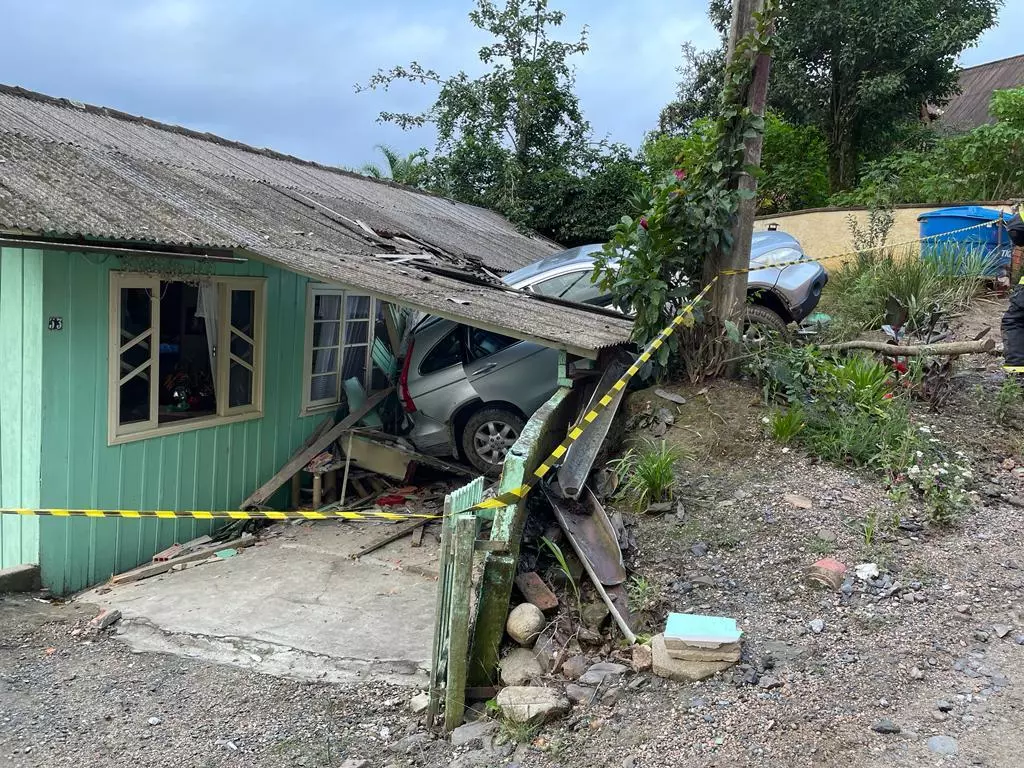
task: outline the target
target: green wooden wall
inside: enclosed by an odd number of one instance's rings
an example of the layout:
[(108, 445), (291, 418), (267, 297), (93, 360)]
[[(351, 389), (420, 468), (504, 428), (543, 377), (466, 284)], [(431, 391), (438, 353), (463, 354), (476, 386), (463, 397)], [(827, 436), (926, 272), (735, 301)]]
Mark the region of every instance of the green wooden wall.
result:
[[(217, 266), (217, 274), (267, 277), (266, 364), (264, 418), (111, 446), (107, 445), (108, 298), (110, 270), (130, 268), (140, 263), (105, 255), (45, 252), (42, 316), (62, 316), (63, 331), (45, 331), (42, 349), (42, 506), (144, 509), (235, 509), (252, 490), (271, 477), (323, 417), (300, 418), (307, 279), (256, 261)], [(154, 552), (209, 531), (210, 522), (189, 521), (42, 518), (40, 522), (40, 560), (44, 585), (58, 594), (78, 590), (149, 560)]]
[[(0, 507), (35, 507), (39, 504), (40, 480), (40, 429), (43, 319), (42, 315), (43, 277), (42, 253), (34, 250), (0, 248)], [(0, 515), (0, 567), (39, 562), (39, 519)]]

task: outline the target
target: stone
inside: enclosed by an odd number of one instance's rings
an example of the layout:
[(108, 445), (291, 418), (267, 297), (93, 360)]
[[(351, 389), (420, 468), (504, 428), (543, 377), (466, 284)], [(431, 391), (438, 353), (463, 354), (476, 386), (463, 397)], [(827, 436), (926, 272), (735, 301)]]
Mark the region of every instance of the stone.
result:
[(877, 579), (880, 574), (880, 569), (876, 563), (863, 563), (855, 566), (855, 575), (862, 581), (867, 581), (870, 579)]
[(121, 611), (116, 609), (105, 609), (90, 621), (90, 626), (97, 629), (102, 630), (107, 628), (120, 620), (122, 616)]
[(581, 655), (577, 655), (569, 658), (563, 663), (560, 670), (563, 677), (570, 680), (578, 680), (584, 673), (588, 666), (587, 658)]
[(874, 723), (871, 727), (872, 730), (878, 733), (885, 734), (897, 734), (901, 731), (900, 727), (887, 718), (883, 718)]
[(632, 666), (634, 671), (639, 672), (649, 671), (653, 665), (653, 656), (652, 651), (649, 645), (634, 645), (632, 651)]
[(503, 684), (509, 686), (518, 686), (525, 685), (543, 675), (543, 670), (532, 650), (524, 648), (514, 648), (503, 658), (500, 664), (500, 679)]
[(533, 655), (541, 667), (544, 673), (550, 672), (561, 649), (554, 636), (556, 630), (551, 626), (541, 633), (533, 647)]
[(568, 699), (558, 691), (549, 688), (512, 686), (501, 689), (496, 698), (496, 702), (503, 715), (514, 722), (522, 723), (533, 722), (544, 722), (565, 714), (570, 706)]
[(622, 763), (622, 768), (636, 768), (637, 762), (636, 757), (630, 756), (624, 759)]
[(968, 604), (958, 604), (955, 609), (958, 613), (967, 614), (971, 614), (971, 606)]
[(706, 586), (710, 587), (717, 586), (713, 578), (709, 576), (705, 575), (701, 575), (692, 579), (691, 584), (698, 586)]
[(800, 509), (808, 510), (813, 508), (813, 504), (812, 500), (802, 495), (788, 493), (783, 496), (785, 502), (794, 507)]
[(618, 703), (622, 695), (622, 689), (617, 687), (605, 692), (601, 698), (601, 703), (605, 706), (611, 707)]
[(593, 629), (599, 629), (609, 616), (609, 610), (603, 602), (597, 601), (582, 606), (580, 613), (581, 619), (586, 626)]
[(587, 705), (591, 703), (596, 693), (596, 688), (582, 686), (572, 683), (568, 683), (565, 688), (566, 695), (572, 703), (579, 705)]
[(974, 639), (980, 642), (988, 642), (991, 635), (987, 632), (982, 630), (978, 630), (973, 633)]
[(702, 557), (708, 554), (708, 545), (703, 542), (697, 542), (692, 545), (690, 549), (691, 553), (697, 557)]
[(421, 713), (427, 709), (429, 705), (429, 694), (425, 692), (421, 692), (412, 697), (409, 702), (409, 709), (413, 714), (417, 714)]
[(809, 627), (812, 632), (816, 634), (821, 634), (825, 628), (825, 623), (823, 619), (818, 618), (813, 620), (809, 623)]
[(451, 732), (450, 737), (451, 744), (456, 747), (481, 747), (485, 738), (492, 735), (497, 731), (498, 723), (493, 720), (481, 720), (472, 723), (468, 723), (457, 727)]
[(413, 753), (417, 747), (431, 740), (431, 734), (421, 732), (412, 734), (404, 737), (387, 746), (388, 751), (398, 754), (408, 755)]
[(955, 738), (944, 735), (937, 735), (928, 739), (926, 743), (928, 750), (934, 753), (945, 756), (957, 755), (958, 749), (958, 742)]
[(933, 720), (937, 722), (943, 722), (947, 720), (949, 716), (947, 713), (936, 710), (932, 710), (930, 714)]
[(783, 687), (784, 683), (781, 679), (773, 675), (763, 675), (758, 682), (759, 687), (766, 690), (770, 690)]
[(925, 676), (924, 670), (916, 666), (911, 669), (910, 674), (911, 679), (916, 680), (923, 680)]
[(652, 654), (652, 668), (655, 675), (678, 682), (694, 682), (708, 678), (719, 672), (724, 671), (734, 666), (734, 662), (700, 662), (675, 659), (669, 656), (664, 640), (664, 636), (660, 634), (654, 637), (651, 642)]
[(716, 648), (703, 648), (686, 645), (666, 639), (666, 647), (670, 656), (675, 659), (689, 661), (716, 662), (720, 661), (736, 663), (740, 660), (742, 652), (740, 643), (728, 643)]
[(1009, 634), (1012, 629), (1009, 625), (1003, 624), (994, 624), (992, 628), (994, 632), (998, 638), (1005, 638)]
[(514, 608), (510, 613), (506, 625), (506, 629), (510, 637), (521, 646), (531, 646), (536, 640), (546, 625), (546, 620), (542, 611), (531, 603), (522, 603)]
[(588, 669), (579, 679), (580, 685), (596, 686), (604, 684), (613, 684), (618, 682), (624, 673), (628, 671), (628, 667), (622, 664), (607, 662), (600, 662), (589, 667)]
[(370, 761), (363, 759), (347, 759), (341, 764), (340, 768), (370, 768)]
[(822, 542), (832, 544), (836, 543), (838, 537), (834, 530), (824, 528), (816, 530), (815, 537)]
[(153, 716), (147, 720), (148, 725), (153, 726), (159, 726), (162, 722), (161, 718)]
[(580, 644), (592, 646), (603, 645), (604, 639), (600, 633), (590, 628), (580, 626), (577, 630), (577, 639)]
[(942, 712), (950, 712), (953, 708), (953, 704), (945, 700), (939, 700), (936, 704), (937, 709)]

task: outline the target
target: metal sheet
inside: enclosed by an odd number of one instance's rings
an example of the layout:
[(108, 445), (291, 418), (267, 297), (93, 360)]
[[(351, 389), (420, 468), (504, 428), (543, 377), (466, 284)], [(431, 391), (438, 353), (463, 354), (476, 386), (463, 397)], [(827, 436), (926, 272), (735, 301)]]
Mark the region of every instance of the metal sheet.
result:
[(601, 583), (607, 587), (614, 587), (625, 582), (627, 575), (615, 531), (603, 507), (589, 489), (585, 489), (580, 501), (560, 497), (556, 484), (544, 485), (544, 492), (554, 511), (557, 520), (569, 539), (578, 556), (587, 559)]

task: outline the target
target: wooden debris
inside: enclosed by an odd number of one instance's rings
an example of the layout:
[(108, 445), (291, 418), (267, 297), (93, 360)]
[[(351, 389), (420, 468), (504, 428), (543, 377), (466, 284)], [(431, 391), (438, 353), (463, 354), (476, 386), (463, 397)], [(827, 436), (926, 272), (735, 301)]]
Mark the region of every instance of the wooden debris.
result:
[(535, 571), (517, 574), (515, 581), (516, 585), (526, 600), (534, 605), (542, 611), (552, 610), (558, 606), (559, 602), (557, 597)]
[(248, 509), (263, 504), (283, 485), (305, 466), (316, 456), (333, 443), (379, 405), (393, 391), (392, 387), (372, 394), (359, 408), (354, 410), (339, 423), (328, 429), (314, 439), (307, 441), (275, 475), (239, 505), (241, 509)]
[(411, 546), (417, 548), (422, 546), (425, 529), (426, 526), (419, 526), (413, 530)]
[(388, 544), (401, 538), (428, 523), (430, 520), (422, 517), (402, 526), (388, 534), (376, 539), (360, 548), (352, 557), (356, 558), (370, 553)]
[(162, 562), (170, 560), (182, 553), (183, 546), (176, 543), (164, 550), (155, 554), (152, 558), (152, 562)]
[(200, 548), (186, 555), (180, 556), (172, 560), (142, 566), (114, 576), (110, 579), (110, 584), (122, 584), (136, 581), (171, 571), (175, 566), (204, 559), (214, 555), (219, 551), (230, 548), (239, 549), (249, 546), (255, 542), (255, 537), (251, 534), (245, 534), (232, 540)]
[(955, 355), (988, 353), (994, 349), (996, 342), (992, 339), (913, 345), (894, 345), (878, 341), (856, 340), (833, 344), (826, 344), (819, 347), (824, 351), (839, 351), (853, 349), (862, 349), (879, 352), (890, 356), (915, 357), (934, 355)]
[(90, 621), (90, 626), (97, 629), (102, 630), (107, 628), (121, 619), (122, 615), (121, 611), (116, 609), (105, 609)]

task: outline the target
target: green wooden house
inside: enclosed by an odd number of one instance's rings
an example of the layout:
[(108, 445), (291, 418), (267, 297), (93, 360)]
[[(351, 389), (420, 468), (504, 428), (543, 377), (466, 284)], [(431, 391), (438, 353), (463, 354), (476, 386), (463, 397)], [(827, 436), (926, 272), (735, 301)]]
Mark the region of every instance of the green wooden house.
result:
[[(492, 212), (351, 173), (107, 109), (0, 86), (0, 508), (231, 510), (279, 468), (324, 417), (342, 407), (346, 380), (371, 391), (386, 385), (389, 373), (373, 363), (376, 341), (397, 345), (387, 329), (387, 304), (440, 315), (592, 357), (600, 347), (626, 340), (629, 325), (508, 291), (494, 277), (558, 250), (554, 243), (525, 234)], [(0, 566), (39, 562), (44, 585), (58, 594), (80, 589), (150, 559), (155, 552), (208, 531), (211, 521), (27, 516), (0, 513)]]

